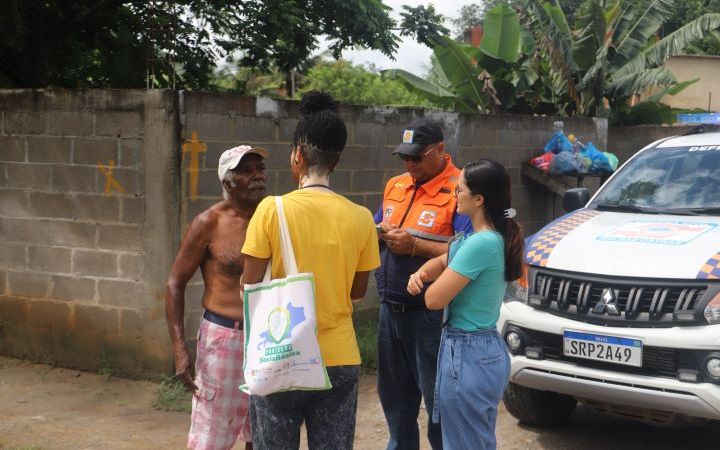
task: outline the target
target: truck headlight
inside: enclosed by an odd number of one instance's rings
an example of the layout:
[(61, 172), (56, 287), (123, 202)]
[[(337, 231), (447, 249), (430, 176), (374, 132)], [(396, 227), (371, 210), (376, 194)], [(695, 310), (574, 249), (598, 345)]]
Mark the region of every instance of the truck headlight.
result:
[(511, 354), (516, 355), (524, 353), (524, 349), (528, 342), (527, 336), (525, 334), (521, 329), (513, 325), (508, 325), (504, 335), (505, 341), (508, 348)]
[(708, 324), (720, 324), (720, 291), (715, 296), (707, 305), (704, 310), (704, 316)]
[(706, 370), (709, 376), (715, 379), (720, 380), (720, 359), (716, 357), (712, 358), (706, 359)]
[(521, 347), (522, 343), (522, 339), (519, 334), (515, 331), (509, 331), (506, 336), (506, 342), (509, 349), (513, 351), (517, 351)]

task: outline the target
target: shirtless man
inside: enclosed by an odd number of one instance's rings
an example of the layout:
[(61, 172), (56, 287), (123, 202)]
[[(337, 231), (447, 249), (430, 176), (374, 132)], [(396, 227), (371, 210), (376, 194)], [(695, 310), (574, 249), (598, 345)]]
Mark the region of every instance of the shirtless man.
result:
[[(238, 387), (243, 384), (243, 307), (239, 292), (239, 280), (243, 270), (242, 248), (248, 223), (258, 204), (266, 195), (266, 174), (264, 160), (268, 155), (267, 151), (258, 147), (240, 146), (226, 151), (221, 155), (218, 166), (218, 174), (223, 187), (223, 200), (197, 216), (190, 225), (183, 239), (169, 275), (166, 293), (166, 315), (173, 346), (176, 375), (194, 394), (188, 448), (221, 450), (230, 449), (238, 439), (246, 442), (246, 448), (252, 448), (247, 395), (239, 391)], [(201, 270), (205, 286), (202, 302), (204, 313), (199, 328), (195, 371), (186, 347), (184, 325), (185, 287), (199, 266)]]

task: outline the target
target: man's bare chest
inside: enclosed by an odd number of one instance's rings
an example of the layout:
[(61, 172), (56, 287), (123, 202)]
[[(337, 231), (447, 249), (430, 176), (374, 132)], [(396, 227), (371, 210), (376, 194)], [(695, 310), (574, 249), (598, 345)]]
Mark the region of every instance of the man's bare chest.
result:
[(210, 243), (209, 248), (210, 258), (215, 266), (226, 275), (234, 277), (242, 275), (244, 258), (241, 253), (245, 238), (246, 229), (245, 227), (246, 223), (234, 224), (236, 226), (228, 226), (220, 227), (214, 235)]

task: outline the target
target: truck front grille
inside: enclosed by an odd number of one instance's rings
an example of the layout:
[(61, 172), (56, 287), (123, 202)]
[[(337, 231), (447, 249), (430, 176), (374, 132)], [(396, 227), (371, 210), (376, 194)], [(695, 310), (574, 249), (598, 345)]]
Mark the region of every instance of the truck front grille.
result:
[(702, 281), (687, 281), (623, 280), (619, 277), (590, 277), (544, 269), (535, 271), (530, 291), (530, 305), (545, 309), (553, 314), (590, 323), (614, 326), (639, 327), (662, 327), (704, 324), (700, 303), (707, 289), (707, 283)]

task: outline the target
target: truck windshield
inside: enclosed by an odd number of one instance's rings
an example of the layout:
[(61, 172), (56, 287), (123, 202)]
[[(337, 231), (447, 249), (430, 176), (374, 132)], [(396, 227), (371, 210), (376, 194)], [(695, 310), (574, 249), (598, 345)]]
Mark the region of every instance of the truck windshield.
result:
[(720, 149), (700, 150), (696, 147), (679, 147), (677, 148), (659, 148), (648, 150), (639, 155), (628, 164), (605, 185), (588, 207), (592, 209), (635, 212), (656, 214), (660, 213), (698, 215), (720, 215)]

